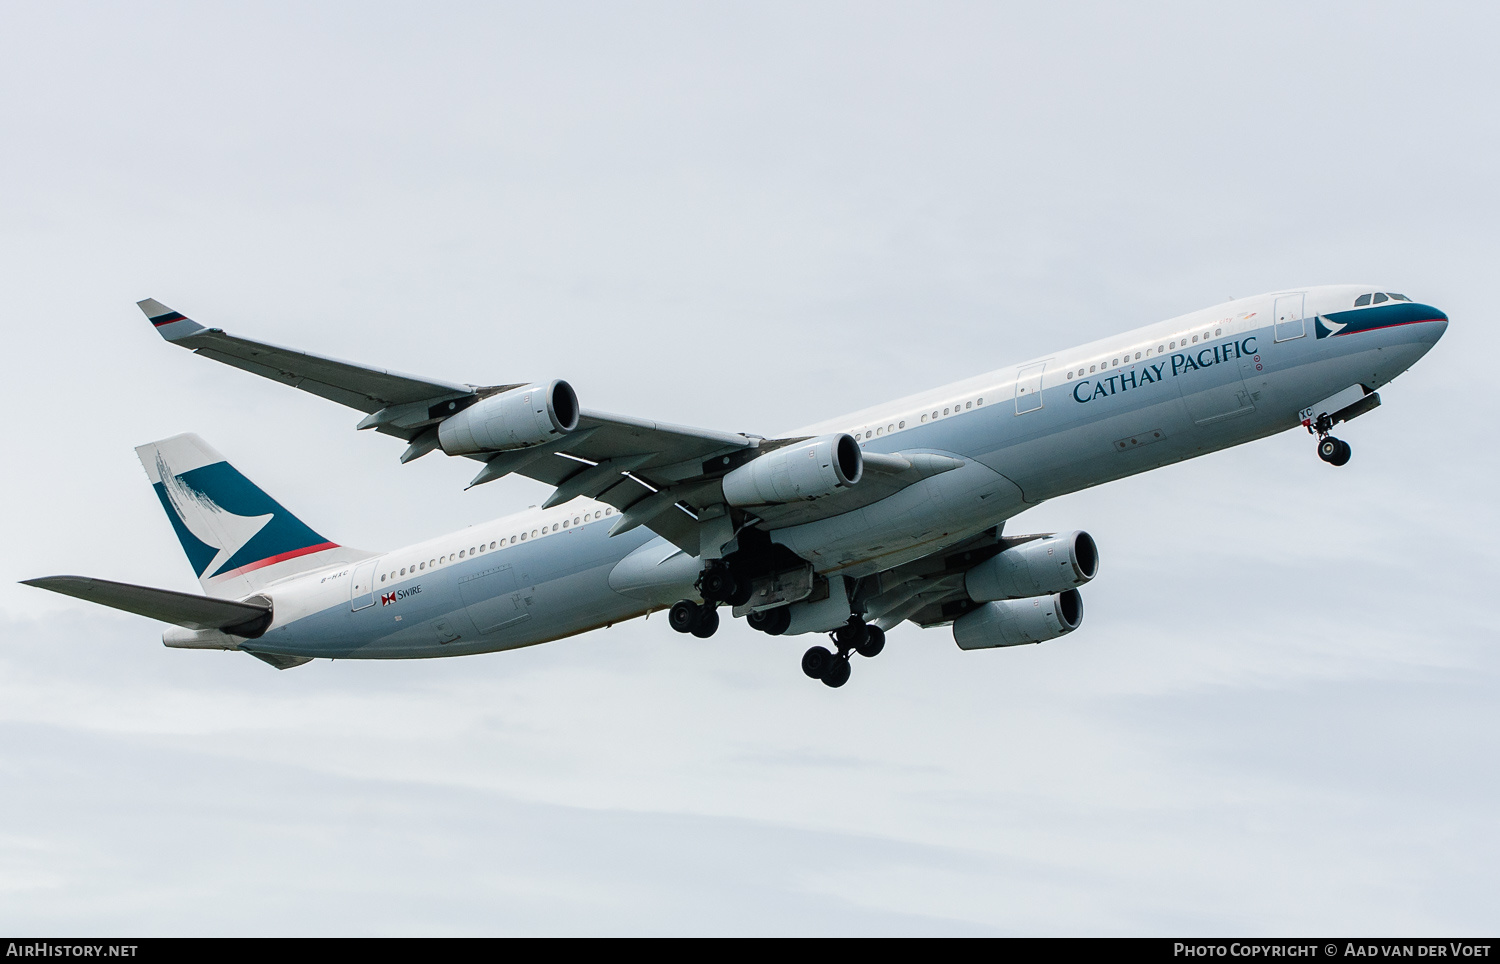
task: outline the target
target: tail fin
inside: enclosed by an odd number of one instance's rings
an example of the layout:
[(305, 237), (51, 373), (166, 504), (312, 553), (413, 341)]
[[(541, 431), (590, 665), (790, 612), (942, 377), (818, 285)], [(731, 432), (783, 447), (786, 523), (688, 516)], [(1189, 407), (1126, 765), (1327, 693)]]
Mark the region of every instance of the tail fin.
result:
[(186, 434), (136, 447), (137, 453), (204, 591), (212, 597), (234, 597), (256, 592), (273, 581), (300, 572), (364, 558), (370, 554), (342, 547), (317, 533), (246, 478), (197, 435)]

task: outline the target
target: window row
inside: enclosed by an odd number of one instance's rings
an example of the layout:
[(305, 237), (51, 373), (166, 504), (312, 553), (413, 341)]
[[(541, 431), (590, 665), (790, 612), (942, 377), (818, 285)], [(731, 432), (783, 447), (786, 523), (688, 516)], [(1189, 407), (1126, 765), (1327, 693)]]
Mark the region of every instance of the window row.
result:
[(507, 539), (503, 538), (445, 554), (424, 562), (418, 562), (380, 576), (381, 583), (403, 576), (423, 571), (509, 545), (514, 545), (547, 534), (613, 515), (613, 507), (573, 517), (571, 521), (565, 519), (560, 522), (512, 535)]
[[(983, 405), (983, 397), (957, 402), (940, 410), (935, 409), (929, 414), (921, 414), (920, 421), (924, 423), (941, 417), (959, 413)], [(862, 431), (855, 429), (850, 434), (856, 439), (868, 439), (897, 431), (905, 428), (908, 423), (904, 420), (900, 420), (881, 427)]]
[[(941, 411), (935, 410), (930, 415), (930, 420), (936, 420), (941, 417), (969, 410), (977, 406), (982, 406), (983, 398), (979, 397), (962, 403), (955, 402), (952, 406), (944, 407)], [(920, 418), (923, 423), (929, 421), (929, 415), (923, 414)]]
[[(1076, 372), (1070, 371), (1066, 374), (1067, 379), (1084, 376), (1119, 366), (1122, 362), (1126, 364), (1152, 356), (1152, 349), (1148, 347), (1143, 351), (1136, 351), (1133, 356), (1128, 352), (1109, 361), (1101, 361), (1086, 368), (1080, 367)], [(1159, 355), (1195, 344), (1208, 341), (1212, 337), (1222, 337), (1222, 328), (1215, 328), (1212, 332), (1204, 331), (1202, 335), (1192, 334), (1190, 340), (1186, 334), (1179, 340), (1173, 340), (1157, 346), (1155, 352)]]

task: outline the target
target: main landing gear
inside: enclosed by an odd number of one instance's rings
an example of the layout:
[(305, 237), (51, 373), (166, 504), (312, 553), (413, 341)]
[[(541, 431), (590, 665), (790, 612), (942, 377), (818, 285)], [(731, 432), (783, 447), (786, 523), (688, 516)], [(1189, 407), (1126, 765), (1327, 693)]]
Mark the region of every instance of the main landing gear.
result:
[(830, 633), (830, 638), (838, 650), (837, 654), (822, 646), (813, 646), (803, 655), (801, 664), (804, 673), (810, 678), (818, 679), (831, 688), (841, 687), (849, 680), (851, 673), (850, 657), (854, 651), (867, 658), (873, 658), (883, 650), (885, 643), (885, 632), (877, 626), (865, 623), (856, 616), (851, 616), (849, 622)]
[(714, 635), (718, 628), (720, 620), (716, 609), (712, 604), (700, 605), (689, 600), (680, 600), (671, 607), (668, 618), (669, 623), (673, 629), (681, 633), (689, 633), (698, 638), (708, 638)]
[(1328, 434), (1332, 427), (1332, 421), (1327, 414), (1320, 416), (1317, 421), (1307, 426), (1309, 431), (1317, 435), (1319, 440), (1317, 449), (1320, 459), (1334, 466), (1343, 466), (1350, 460), (1352, 453), (1351, 447), (1347, 443)]
[(712, 637), (719, 627), (718, 604), (741, 605), (748, 601), (752, 594), (752, 582), (722, 561), (714, 561), (701, 571), (695, 585), (705, 603), (701, 605), (689, 599), (680, 600), (672, 606), (669, 612), (669, 623), (674, 630), (701, 638)]

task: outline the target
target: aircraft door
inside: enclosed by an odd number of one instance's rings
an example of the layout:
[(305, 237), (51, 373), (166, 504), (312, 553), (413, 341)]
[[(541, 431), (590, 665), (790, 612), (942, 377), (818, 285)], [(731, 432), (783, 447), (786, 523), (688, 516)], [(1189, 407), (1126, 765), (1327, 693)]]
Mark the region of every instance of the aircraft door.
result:
[(1040, 409), (1043, 404), (1041, 391), (1042, 385), (1042, 378), (1046, 363), (1025, 367), (1018, 373), (1016, 385), (1016, 414), (1022, 414)]
[(363, 562), (355, 567), (351, 583), (351, 611), (358, 611), (374, 605), (374, 587), (375, 573), (378, 561)]
[(1278, 343), (1304, 337), (1305, 333), (1304, 306), (1304, 293), (1276, 297), (1274, 305), (1274, 341)]

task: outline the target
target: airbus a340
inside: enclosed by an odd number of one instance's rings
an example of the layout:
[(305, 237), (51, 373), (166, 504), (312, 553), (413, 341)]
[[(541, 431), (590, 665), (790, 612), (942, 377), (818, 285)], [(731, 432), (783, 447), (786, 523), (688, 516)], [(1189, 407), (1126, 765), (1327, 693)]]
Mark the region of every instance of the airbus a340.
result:
[(173, 345), (364, 412), (358, 427), (407, 441), (403, 463), (436, 451), (480, 463), (473, 486), (517, 472), (553, 487), (543, 506), (400, 549), (374, 553), (338, 545), (294, 516), (194, 434), (141, 445), (138, 454), (206, 596), (72, 576), (28, 580), (33, 585), (174, 624), (162, 637), (168, 648), (242, 650), (282, 669), (320, 658), (420, 658), (500, 651), (561, 639), (665, 608), (676, 631), (711, 637), (727, 613), (770, 635), (827, 634), (831, 643), (807, 649), (801, 669), (832, 688), (850, 679), (852, 653), (874, 658), (898, 623), (948, 627), (963, 650), (1044, 642), (1077, 630), (1084, 614), (1079, 588), (1096, 576), (1100, 554), (1088, 533), (1008, 535), (1007, 521), (1047, 499), (1299, 427), (1309, 431), (1324, 462), (1341, 467), (1352, 453), (1330, 430), (1380, 405), (1378, 390), (1421, 358), (1447, 330), (1444, 312), (1374, 286), (1343, 285), (1277, 292), (1220, 305), (769, 438), (673, 425), (585, 409), (566, 381), (479, 386), (397, 374), (258, 342), (203, 326), (151, 299), (138, 303), (160, 335)]

